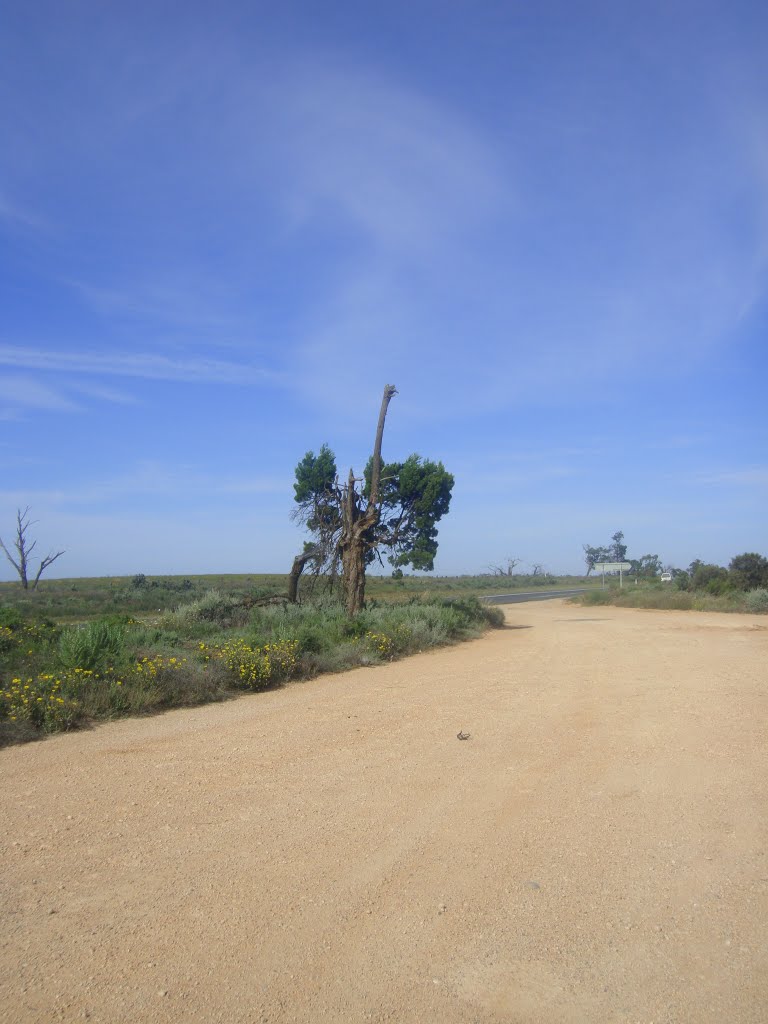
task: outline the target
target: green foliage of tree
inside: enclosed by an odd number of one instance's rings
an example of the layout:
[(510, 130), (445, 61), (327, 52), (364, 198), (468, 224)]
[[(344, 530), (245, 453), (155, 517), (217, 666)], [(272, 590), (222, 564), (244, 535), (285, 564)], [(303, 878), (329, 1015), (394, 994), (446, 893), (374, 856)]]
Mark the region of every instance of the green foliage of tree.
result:
[(691, 578), (689, 572), (685, 570), (677, 570), (674, 579), (676, 588), (681, 591), (689, 591), (691, 589)]
[(631, 572), (641, 577), (648, 578), (657, 577), (663, 570), (662, 562), (659, 556), (655, 554), (647, 554), (638, 559), (634, 559), (630, 560), (631, 566)]
[(728, 572), (730, 582), (735, 589), (747, 591), (768, 586), (768, 559), (758, 553), (750, 552), (735, 556), (730, 562)]
[(689, 567), (688, 572), (691, 590), (704, 590), (715, 595), (723, 593), (730, 588), (728, 570), (721, 566), (695, 559)]
[(337, 478), (338, 474), (335, 456), (327, 444), (323, 444), (318, 455), (311, 451), (307, 452), (295, 469), (294, 499), (298, 507), (295, 515), (306, 523), (311, 532), (325, 535), (338, 529), (341, 521), (340, 512), (337, 496)]
[[(371, 563), (384, 552), (391, 565), (397, 568), (408, 566), (419, 570), (432, 571), (438, 548), (437, 524), (449, 510), (454, 479), (441, 462), (434, 462), (413, 454), (403, 462), (383, 464), (379, 498), (379, 518), (366, 535), (366, 563)], [(318, 455), (308, 451), (296, 468), (295, 499), (298, 506), (297, 516), (313, 534), (313, 541), (305, 545), (305, 552), (324, 552), (323, 563), (333, 562), (337, 555), (337, 535), (342, 523), (342, 491), (337, 482), (335, 455), (324, 444)], [(366, 465), (362, 495), (365, 500), (371, 499), (372, 458)]]
[(612, 535), (610, 548), (612, 560), (619, 562), (626, 560), (627, 545), (623, 543), (624, 535), (622, 531), (618, 531)]
[(334, 454), (327, 444), (323, 444), (317, 457), (312, 451), (308, 451), (297, 466), (295, 471), (296, 481), (294, 485), (295, 501), (300, 504), (331, 491), (334, 486), (337, 475), (337, 468)]
[(621, 562), (626, 560), (627, 545), (623, 543), (624, 535), (620, 530), (612, 535), (610, 544), (602, 546), (591, 546), (584, 544), (583, 547), (587, 572), (587, 576), (594, 569), (595, 565), (601, 562)]
[(583, 547), (586, 565), (587, 575), (594, 570), (594, 568), (597, 563), (610, 560), (607, 547), (591, 546), (585, 544)]
[[(438, 547), (436, 525), (449, 510), (454, 479), (441, 462), (424, 461), (415, 453), (401, 463), (383, 464), (380, 491), (380, 518), (372, 533), (370, 554), (372, 559), (383, 549), (389, 549), (388, 560), (394, 567), (410, 565), (415, 569), (432, 571)], [(365, 471), (365, 497), (370, 497), (372, 463), (370, 459)]]

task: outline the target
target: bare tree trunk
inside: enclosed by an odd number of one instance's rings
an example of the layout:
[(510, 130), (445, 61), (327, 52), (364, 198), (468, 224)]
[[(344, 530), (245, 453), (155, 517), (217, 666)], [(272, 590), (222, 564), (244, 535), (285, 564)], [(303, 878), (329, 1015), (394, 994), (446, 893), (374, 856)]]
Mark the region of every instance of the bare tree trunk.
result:
[(386, 385), (384, 389), (374, 447), (372, 463), (371, 490), (366, 510), (361, 513), (359, 497), (355, 489), (355, 479), (351, 469), (342, 504), (342, 530), (340, 544), (346, 611), (350, 617), (357, 615), (364, 605), (365, 593), (365, 557), (371, 545), (371, 531), (379, 521), (379, 494), (381, 478), (381, 449), (386, 416), (389, 403), (396, 392), (394, 385)]
[(360, 612), (364, 606), (365, 594), (365, 544), (361, 541), (357, 541), (344, 549), (342, 553), (342, 568), (344, 584), (345, 602), (347, 614), (352, 617)]
[(298, 600), (298, 590), (299, 580), (308, 559), (303, 555), (297, 555), (294, 559), (288, 578), (287, 595), (290, 603), (296, 604)]
[(307, 563), (315, 558), (317, 554), (317, 549), (313, 548), (304, 552), (295, 557), (288, 577), (288, 600), (295, 605), (298, 601), (298, 589), (300, 577)]

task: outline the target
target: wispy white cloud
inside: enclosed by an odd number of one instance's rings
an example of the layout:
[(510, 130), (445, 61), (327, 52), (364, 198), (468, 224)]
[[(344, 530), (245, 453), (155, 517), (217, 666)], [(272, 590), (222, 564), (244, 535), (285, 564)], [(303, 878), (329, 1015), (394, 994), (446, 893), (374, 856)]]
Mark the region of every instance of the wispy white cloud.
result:
[(153, 461), (143, 461), (125, 473), (88, 480), (82, 478), (70, 488), (58, 487), (44, 487), (22, 492), (13, 490), (0, 491), (0, 503), (11, 507), (20, 502), (36, 506), (90, 506), (125, 498), (138, 499), (176, 499), (187, 503), (189, 493), (208, 496), (214, 502), (219, 496), (290, 495), (291, 482), (289, 477), (221, 474), (211, 473), (196, 466), (177, 463), (169, 464)]
[(288, 171), (284, 187), (291, 212), (299, 225), (309, 218), (341, 218), (361, 232), (365, 242), (416, 262), (478, 221), (510, 206), (510, 190), (492, 148), (456, 111), (398, 83), (359, 69), (332, 69), (315, 61), (306, 63), (292, 76), (283, 98), (282, 144), (287, 152)]
[(121, 353), (69, 352), (26, 348), (10, 345), (0, 345), (0, 364), (31, 370), (128, 377), (193, 383), (211, 381), (222, 383), (251, 385), (255, 383), (275, 382), (277, 373), (255, 365), (205, 358), (177, 358), (151, 353)]
[(763, 486), (768, 485), (768, 467), (753, 466), (744, 468), (701, 473), (694, 476), (694, 482), (702, 484), (724, 486)]
[(29, 229), (37, 231), (42, 229), (47, 230), (49, 226), (44, 218), (33, 212), (21, 204), (13, 200), (0, 189), (0, 222), (4, 222), (6, 226), (25, 229)]
[(216, 341), (216, 333), (225, 333), (242, 325), (239, 317), (221, 312), (232, 299), (223, 283), (216, 290), (209, 280), (205, 295), (200, 283), (192, 279), (188, 281), (168, 280), (159, 284), (156, 279), (151, 285), (137, 279), (123, 280), (120, 286), (104, 286), (85, 281), (67, 278), (63, 282), (79, 294), (95, 312), (109, 318), (119, 317), (146, 320), (157, 324), (192, 329), (197, 333), (205, 332), (207, 342)]
[(81, 380), (68, 382), (68, 389), (91, 398), (117, 405), (133, 405), (140, 404), (141, 400), (136, 396), (132, 394)]
[(55, 389), (27, 375), (14, 374), (0, 377), (0, 397), (5, 403), (9, 417), (17, 418), (19, 411), (26, 409), (67, 412), (79, 411), (82, 407), (74, 402), (59, 389)]
[[(494, 146), (455, 105), (440, 101), (400, 81), (339, 61), (334, 69), (318, 59), (309, 59), (278, 82), (280, 131), (273, 141), (273, 152), (283, 172), (277, 190), (297, 241), (326, 239), (329, 253), (324, 292), (303, 306), (303, 317), (296, 334), (295, 386), (311, 403), (334, 404), (339, 391), (345, 393), (351, 415), (361, 414), (387, 380), (395, 379), (407, 391), (407, 378), (431, 364), (436, 376), (450, 367), (455, 346), (440, 346), (439, 334), (446, 318), (451, 316), (452, 297), (472, 286), (480, 269), (483, 234), (514, 214), (517, 201), (509, 169), (504, 167)], [(429, 393), (419, 389), (423, 408), (435, 405)]]
[[(581, 388), (594, 400), (607, 399), (652, 376), (656, 367), (672, 380), (731, 343), (733, 332), (765, 293), (764, 228), (751, 237), (733, 226), (734, 189), (745, 210), (760, 203), (762, 174), (750, 140), (733, 132), (724, 114), (711, 112), (707, 137), (681, 135), (660, 150), (625, 122), (620, 98), (608, 103), (608, 118), (600, 127), (616, 161), (593, 150), (591, 136), (570, 138), (559, 123), (543, 123), (530, 140), (532, 161), (485, 137), (452, 107), (381, 78), (347, 68), (332, 72), (311, 63), (281, 99), (287, 163), (283, 188), (297, 230), (335, 228), (351, 233), (349, 264), (315, 309), (307, 312), (296, 381), (315, 399), (334, 393), (331, 381), (369, 405), (373, 375), (406, 383), (412, 373), (429, 374), (430, 388), (419, 392), (425, 416), (459, 408), (469, 413), (516, 403), (558, 403)], [(544, 182), (531, 174), (546, 132), (575, 163), (572, 182), (558, 169)]]

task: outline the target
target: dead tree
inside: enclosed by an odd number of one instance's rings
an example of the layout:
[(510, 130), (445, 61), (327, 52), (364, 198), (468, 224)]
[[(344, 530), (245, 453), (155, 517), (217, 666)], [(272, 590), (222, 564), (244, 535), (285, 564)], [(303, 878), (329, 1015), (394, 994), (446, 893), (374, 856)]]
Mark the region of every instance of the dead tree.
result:
[[(34, 525), (29, 519), (29, 505), (23, 512), (17, 508), (16, 531), (13, 545), (16, 550), (15, 558), (0, 537), (0, 546), (17, 573), (22, 586), (26, 590), (30, 588), (29, 573), (29, 559), (36, 545), (36, 541), (29, 541), (27, 534), (30, 526)], [(31, 589), (36, 589), (41, 576), (48, 566), (66, 552), (60, 551), (56, 553), (50, 553), (41, 560), (38, 570), (31, 583)]]
[(373, 451), (370, 489), (367, 502), (356, 488), (357, 481), (351, 468), (346, 486), (343, 490), (341, 503), (342, 523), (339, 545), (346, 610), (349, 616), (355, 616), (363, 607), (365, 595), (365, 569), (368, 552), (375, 546), (374, 531), (379, 521), (380, 513), (379, 499), (381, 482), (381, 450), (385, 422), (388, 406), (396, 391), (394, 385), (385, 385)]
[(522, 560), (518, 558), (510, 558), (512, 557), (506, 559), (507, 562), (506, 566), (493, 564), (489, 565), (487, 568), (491, 570), (492, 575), (499, 576), (512, 576), (516, 567)]

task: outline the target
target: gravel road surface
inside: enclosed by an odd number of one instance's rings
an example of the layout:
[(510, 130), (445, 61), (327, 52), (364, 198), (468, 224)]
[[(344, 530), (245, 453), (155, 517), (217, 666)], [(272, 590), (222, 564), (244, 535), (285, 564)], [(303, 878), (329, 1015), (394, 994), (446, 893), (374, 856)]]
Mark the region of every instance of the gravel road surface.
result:
[(89, 1020), (101, 1024), (241, 1024), (388, 1021), (409, 1024), (761, 1024), (768, 1020), (768, 899), (766, 730), (768, 619), (758, 616), (579, 608), (556, 600), (505, 607), (508, 627), (467, 644), (377, 668), (358, 670), (212, 706), (120, 722), (0, 752), (2, 777), (0, 1021), (18, 1024)]

